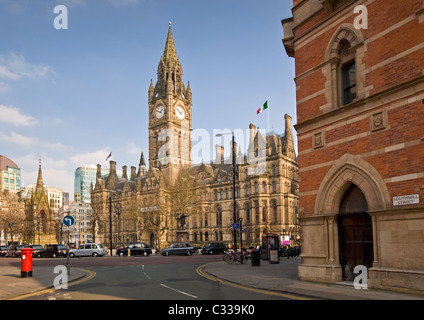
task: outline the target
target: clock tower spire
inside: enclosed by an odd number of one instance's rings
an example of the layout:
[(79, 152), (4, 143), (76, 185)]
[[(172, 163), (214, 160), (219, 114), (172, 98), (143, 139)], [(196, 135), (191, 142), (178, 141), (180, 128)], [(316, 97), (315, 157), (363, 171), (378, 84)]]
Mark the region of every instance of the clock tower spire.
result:
[(191, 166), (191, 154), (192, 106), (191, 89), (189, 85), (186, 87), (183, 82), (183, 70), (177, 54), (170, 22), (164, 50), (158, 65), (157, 74), (157, 81), (153, 87), (153, 80), (150, 85), (148, 94), (149, 110), (149, 163), (155, 168)]

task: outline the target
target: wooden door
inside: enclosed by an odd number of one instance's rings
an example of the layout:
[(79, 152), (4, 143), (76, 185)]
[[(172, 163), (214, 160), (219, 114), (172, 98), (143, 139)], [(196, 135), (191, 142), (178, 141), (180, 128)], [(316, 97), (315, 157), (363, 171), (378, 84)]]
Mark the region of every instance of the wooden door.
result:
[(371, 217), (366, 213), (352, 213), (354, 214), (341, 215), (339, 216), (340, 236), (340, 263), (342, 267), (343, 280), (353, 281), (354, 276), (353, 271), (356, 265), (363, 265), (369, 268), (372, 266), (373, 258), (372, 226)]
[(338, 218), (339, 234), (339, 244), (340, 264), (342, 267), (343, 280), (352, 281), (354, 277), (353, 271), (356, 266), (363, 265), (368, 268), (372, 267), (373, 257), (372, 220), (371, 216), (366, 212), (368, 209), (366, 198), (362, 192), (356, 185), (352, 184), (346, 191), (342, 199)]

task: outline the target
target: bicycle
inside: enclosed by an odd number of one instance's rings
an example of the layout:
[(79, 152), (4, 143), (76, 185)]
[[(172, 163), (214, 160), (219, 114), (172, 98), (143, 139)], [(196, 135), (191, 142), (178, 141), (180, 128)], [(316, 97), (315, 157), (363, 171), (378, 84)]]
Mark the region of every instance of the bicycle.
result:
[(241, 252), (229, 252), (224, 255), (223, 260), (229, 264), (231, 264), (235, 262), (236, 261), (240, 262), (242, 264), (246, 262), (248, 260), (249, 256)]

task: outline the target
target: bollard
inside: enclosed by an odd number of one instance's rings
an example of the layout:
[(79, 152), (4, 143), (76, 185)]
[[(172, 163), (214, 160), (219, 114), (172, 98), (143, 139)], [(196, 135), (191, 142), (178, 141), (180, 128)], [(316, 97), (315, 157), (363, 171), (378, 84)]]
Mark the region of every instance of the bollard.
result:
[(22, 248), (21, 251), (21, 278), (28, 277), (32, 277), (32, 257), (33, 249), (31, 248)]
[(251, 256), (251, 266), (260, 266), (260, 254), (261, 254), (259, 250), (253, 250), (250, 252)]
[(131, 256), (131, 252), (129, 247), (128, 250), (128, 256)]

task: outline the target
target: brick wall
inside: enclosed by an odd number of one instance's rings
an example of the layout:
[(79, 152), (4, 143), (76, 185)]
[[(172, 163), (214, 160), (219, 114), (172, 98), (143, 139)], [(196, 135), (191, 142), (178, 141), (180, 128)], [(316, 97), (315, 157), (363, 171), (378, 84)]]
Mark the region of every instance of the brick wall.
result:
[[(347, 153), (359, 156), (374, 167), (386, 184), (391, 197), (400, 195), (419, 194), (421, 201), (424, 201), (424, 107), (422, 101), (424, 97), (424, 22), (422, 16), (423, 0), (408, 0), (408, 6), (403, 1), (391, 0), (373, 0), (369, 1), (356, 1), (352, 5), (342, 8), (336, 17), (331, 18), (324, 8), (293, 29), (296, 65), (297, 122), (300, 175), (300, 213), (304, 215), (313, 215), (317, 192), (323, 179), (334, 161)], [(356, 61), (358, 74), (358, 99), (347, 106), (340, 105), (335, 109), (331, 107), (332, 88), (329, 73), (328, 49), (337, 30), (343, 25), (352, 25), (356, 16), (353, 11), (354, 7), (362, 3), (368, 8), (368, 30), (358, 30), (362, 37), (361, 42), (357, 49)], [(314, 147), (313, 139), (316, 132), (322, 132), (324, 139), (322, 146)], [(381, 128), (373, 127), (374, 117), (380, 113), (383, 123)], [(301, 1), (293, 0), (293, 6), (298, 5)]]

